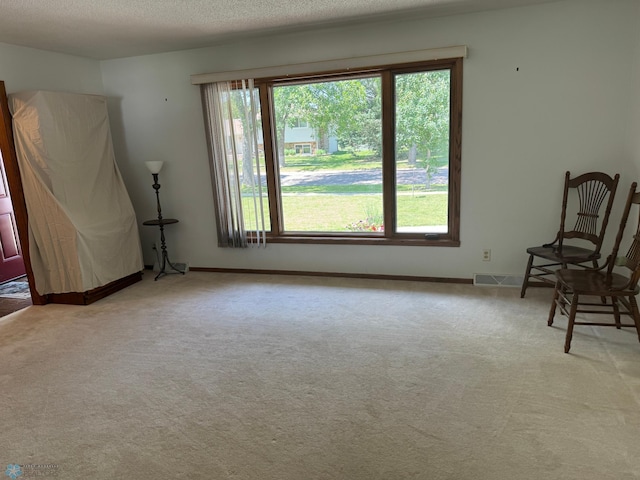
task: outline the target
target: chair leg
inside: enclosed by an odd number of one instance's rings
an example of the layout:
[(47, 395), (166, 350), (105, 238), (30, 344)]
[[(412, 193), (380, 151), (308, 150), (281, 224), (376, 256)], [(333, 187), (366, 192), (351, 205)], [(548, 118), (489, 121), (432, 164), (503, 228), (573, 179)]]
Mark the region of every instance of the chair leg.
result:
[(555, 315), (558, 300), (561, 286), (559, 281), (557, 281), (555, 286), (554, 289), (554, 293), (552, 301), (549, 315), (548, 320), (548, 326), (552, 326)]
[(570, 348), (571, 344), (572, 336), (577, 309), (578, 303), (578, 295), (574, 292), (572, 299), (570, 313), (568, 321), (565, 343), (564, 350), (565, 353), (569, 353)]
[(526, 269), (525, 273), (521, 290), (521, 298), (524, 298), (528, 285), (529, 278), (534, 258), (534, 255), (530, 255)]
[(566, 298), (568, 290), (563, 284), (560, 289), (560, 293), (561, 297), (559, 298), (558, 303), (561, 307), (562, 308), (566, 310), (565, 303), (566, 305)]
[(638, 335), (639, 342), (640, 340), (640, 314), (636, 300), (634, 295), (630, 295), (629, 298), (629, 303), (631, 307), (632, 316), (635, 324)]
[(615, 325), (617, 329), (621, 329), (620, 312), (618, 301), (618, 299), (614, 296), (612, 296), (612, 302), (613, 312), (615, 320)]
[[(597, 260), (593, 260), (592, 263), (593, 269), (597, 269), (599, 266)], [(607, 297), (603, 296), (601, 298), (601, 303), (604, 305), (608, 304), (607, 303)], [(613, 302), (613, 297), (612, 300)]]

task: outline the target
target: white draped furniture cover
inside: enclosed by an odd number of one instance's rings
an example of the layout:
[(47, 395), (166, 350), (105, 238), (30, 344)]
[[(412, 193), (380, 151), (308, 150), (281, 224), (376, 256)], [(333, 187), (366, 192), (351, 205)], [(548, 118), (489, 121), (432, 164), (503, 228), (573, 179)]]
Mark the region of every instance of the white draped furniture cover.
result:
[(140, 239), (134, 210), (115, 161), (107, 111), (106, 98), (102, 96), (40, 91), (30, 91), (9, 95), (9, 103), (12, 114), (16, 149), (29, 221), (29, 243), (31, 264), (34, 274), (36, 291), (42, 295), (53, 293), (85, 292), (141, 271), (143, 267)]

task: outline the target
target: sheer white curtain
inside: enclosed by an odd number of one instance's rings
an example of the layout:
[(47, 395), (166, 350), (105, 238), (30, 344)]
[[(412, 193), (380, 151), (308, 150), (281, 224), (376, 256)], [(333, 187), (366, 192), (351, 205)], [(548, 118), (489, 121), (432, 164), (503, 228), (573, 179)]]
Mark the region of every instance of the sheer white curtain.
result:
[(243, 80), (232, 84), (228, 82), (210, 83), (201, 85), (208, 145), (218, 233), (218, 246), (223, 247), (245, 248), (249, 246), (266, 246), (265, 208), (263, 202), (263, 188), (259, 146), (261, 142), (260, 108), (258, 90), (254, 87), (253, 80)]

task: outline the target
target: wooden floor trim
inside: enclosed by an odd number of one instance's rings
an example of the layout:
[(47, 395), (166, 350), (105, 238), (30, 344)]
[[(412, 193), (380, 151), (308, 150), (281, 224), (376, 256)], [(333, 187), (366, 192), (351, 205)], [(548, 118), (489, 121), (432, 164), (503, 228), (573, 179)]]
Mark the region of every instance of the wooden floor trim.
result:
[(79, 305), (88, 305), (108, 296), (133, 284), (142, 280), (142, 272), (136, 272), (127, 276), (109, 283), (103, 286), (99, 287), (83, 292), (55, 293), (47, 294), (48, 303)]
[(227, 273), (262, 274), (276, 275), (309, 276), (370, 279), (410, 281), (440, 283), (467, 284), (473, 284), (473, 279), (459, 278), (433, 277), (420, 276), (398, 275), (370, 274), (350, 273), (328, 272), (316, 272), (300, 271), (278, 270), (245, 269), (223, 268), (197, 267), (189, 267), (189, 271)]

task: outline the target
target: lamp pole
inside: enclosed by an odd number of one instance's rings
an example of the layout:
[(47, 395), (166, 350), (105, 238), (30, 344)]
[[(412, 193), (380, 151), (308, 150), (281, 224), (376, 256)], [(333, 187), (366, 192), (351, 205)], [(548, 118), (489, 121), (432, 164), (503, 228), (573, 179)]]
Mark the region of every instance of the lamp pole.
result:
[(167, 265), (173, 270), (178, 273), (185, 274), (185, 271), (178, 269), (175, 265), (170, 262), (167, 251), (164, 233), (164, 225), (169, 224), (178, 223), (178, 220), (174, 219), (163, 219), (162, 212), (159, 196), (159, 190), (161, 186), (158, 181), (158, 174), (162, 166), (162, 162), (147, 162), (147, 165), (153, 176), (154, 182), (152, 186), (155, 191), (157, 204), (157, 220), (151, 220), (143, 222), (143, 225), (151, 225), (158, 226), (160, 230), (161, 250), (161, 254), (162, 260), (159, 272), (154, 280), (156, 280), (163, 275), (167, 274), (166, 269)]

